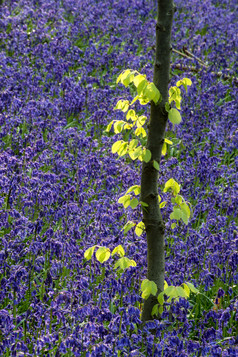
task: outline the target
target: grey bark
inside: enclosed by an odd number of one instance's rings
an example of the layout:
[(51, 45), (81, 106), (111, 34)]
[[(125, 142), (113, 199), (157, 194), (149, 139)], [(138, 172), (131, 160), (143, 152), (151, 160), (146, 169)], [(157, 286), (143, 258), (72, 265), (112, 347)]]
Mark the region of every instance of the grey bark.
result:
[[(151, 151), (152, 157), (150, 163), (143, 163), (141, 181), (141, 201), (145, 202), (149, 205), (143, 211), (143, 221), (145, 225), (147, 240), (147, 278), (155, 282), (158, 288), (158, 293), (163, 291), (164, 283), (164, 272), (165, 268), (164, 253), (164, 225), (159, 207), (158, 196), (158, 172), (153, 166), (153, 159), (160, 163), (166, 125), (168, 118), (168, 114), (165, 110), (165, 104), (168, 100), (168, 90), (170, 63), (170, 58), (172, 49), (171, 42), (171, 34), (174, 9), (173, 0), (158, 0), (158, 12), (156, 28), (156, 51), (154, 69), (154, 76), (153, 81), (160, 92), (163, 99), (156, 105), (151, 101), (151, 110), (148, 134), (147, 148)], [(156, 297), (150, 296), (144, 303), (142, 314), (142, 321), (147, 321), (152, 319), (151, 313), (154, 305), (158, 303)]]

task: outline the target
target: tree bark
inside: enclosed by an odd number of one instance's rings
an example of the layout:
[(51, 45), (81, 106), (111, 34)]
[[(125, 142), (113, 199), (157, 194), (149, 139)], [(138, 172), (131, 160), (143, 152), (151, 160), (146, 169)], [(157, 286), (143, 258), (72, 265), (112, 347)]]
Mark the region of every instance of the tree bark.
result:
[[(164, 142), (164, 136), (166, 125), (168, 118), (168, 114), (165, 109), (165, 104), (168, 100), (168, 89), (170, 65), (170, 58), (172, 50), (171, 41), (171, 34), (174, 9), (173, 0), (158, 0), (158, 12), (156, 28), (156, 51), (154, 69), (154, 76), (153, 81), (155, 85), (161, 93), (162, 99), (156, 106), (152, 100), (151, 105), (151, 110), (148, 134), (147, 148), (151, 151), (152, 157), (151, 161), (148, 163), (143, 162), (141, 181), (141, 201), (145, 202), (149, 205), (143, 211), (143, 221), (145, 225), (147, 240), (147, 278), (155, 282), (158, 288), (158, 293), (164, 290), (164, 272), (165, 268), (164, 249), (164, 225), (159, 206), (158, 197), (158, 172), (153, 166), (153, 159), (160, 163), (162, 147)], [(154, 305), (158, 303), (156, 297), (150, 296), (144, 303), (142, 314), (142, 321), (147, 321), (152, 319), (151, 313)]]

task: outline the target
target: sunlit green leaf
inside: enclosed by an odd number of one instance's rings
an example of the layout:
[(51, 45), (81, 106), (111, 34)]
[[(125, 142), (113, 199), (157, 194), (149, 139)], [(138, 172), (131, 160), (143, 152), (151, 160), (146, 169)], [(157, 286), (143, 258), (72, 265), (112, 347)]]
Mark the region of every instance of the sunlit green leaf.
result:
[(125, 208), (127, 208), (130, 204), (130, 200), (131, 196), (129, 195), (125, 195), (121, 197), (120, 197), (118, 201), (118, 203), (122, 203)]
[(114, 131), (116, 134), (121, 132), (123, 129), (125, 122), (123, 121), (118, 121), (120, 120), (114, 122)]
[(150, 295), (154, 295), (155, 296), (157, 292), (157, 287), (154, 281), (151, 281), (147, 279), (144, 279), (141, 284), (142, 297), (143, 299), (147, 299)]
[(159, 304), (162, 305), (164, 304), (164, 292), (161, 292), (158, 296), (157, 301), (158, 299)]
[(137, 198), (133, 198), (130, 203), (131, 208), (133, 209), (137, 207), (139, 203), (139, 202)]
[(190, 290), (187, 284), (185, 283), (182, 284), (182, 285), (185, 292), (188, 298), (190, 295)]
[(89, 260), (91, 259), (93, 254), (96, 247), (96, 245), (93, 246), (87, 249), (84, 253), (84, 258), (88, 260)]
[(125, 254), (124, 248), (120, 245), (118, 245), (118, 246), (114, 248), (111, 254), (112, 256), (116, 254), (117, 254), (121, 257), (123, 257)]
[(162, 201), (164, 202), (160, 203), (159, 207), (162, 209), (163, 208), (164, 208), (167, 203), (166, 201)]
[(162, 152), (161, 152), (163, 156), (165, 156), (167, 152), (167, 145), (164, 141), (162, 148)]
[(151, 159), (151, 155), (152, 157), (150, 150), (148, 149), (144, 149), (146, 150), (143, 150), (142, 158), (144, 162), (148, 163)]
[(145, 96), (149, 101), (153, 100), (155, 103), (159, 100), (160, 96), (159, 90), (156, 87), (154, 83), (149, 83), (143, 90), (143, 96)]
[(114, 266), (115, 270), (117, 268), (121, 270), (124, 270), (130, 267), (130, 266), (134, 267), (136, 266), (136, 262), (134, 260), (130, 260), (130, 259), (126, 257), (124, 257), (120, 258), (115, 264)]
[(141, 191), (141, 186), (139, 185), (134, 185), (132, 186), (128, 189), (126, 193), (130, 193), (133, 192), (136, 194), (134, 195), (139, 195)]
[(192, 283), (188, 282), (186, 282), (186, 284), (192, 292), (196, 294), (199, 293), (199, 290), (196, 288), (195, 287)]
[(154, 315), (157, 316), (159, 312), (159, 305), (157, 304), (155, 304), (152, 309), (151, 315), (154, 316)]
[(137, 236), (141, 236), (144, 231), (145, 227), (144, 223), (142, 221), (140, 222), (136, 225), (135, 232)]
[(135, 76), (133, 81), (135, 86), (136, 86), (138, 95), (140, 95), (143, 89), (148, 82), (147, 83), (146, 76), (140, 74), (136, 76)]
[(143, 126), (147, 119), (147, 117), (143, 115), (141, 116), (139, 116), (136, 122), (136, 124), (138, 128), (142, 126)]
[(174, 124), (179, 124), (182, 120), (180, 113), (177, 109), (173, 108), (171, 109), (170, 109), (168, 113), (168, 117), (171, 123)]
[(120, 141), (116, 141), (112, 146), (112, 150), (111, 148), (112, 153), (116, 153), (119, 149), (123, 143), (123, 141), (122, 140), (118, 140)]
[(99, 247), (96, 253), (96, 257), (99, 262), (102, 263), (103, 263), (109, 259), (111, 254), (110, 253), (110, 249), (105, 247)]
[(158, 162), (154, 160), (153, 161), (153, 167), (157, 170), (159, 171), (160, 168)]
[(110, 132), (112, 126), (114, 121), (113, 120), (107, 125), (106, 132)]
[(178, 203), (176, 204), (181, 205), (183, 201), (183, 197), (181, 195), (177, 195), (174, 199), (175, 203)]
[(136, 225), (137, 224), (131, 221), (128, 221), (123, 228), (124, 230), (124, 234), (126, 234), (132, 227)]
[(128, 120), (132, 119), (131, 120), (135, 121), (137, 118), (135, 111), (132, 109), (131, 109), (127, 112), (126, 117), (126, 119)]
[(114, 110), (120, 110), (124, 112), (128, 112), (127, 111), (129, 107), (129, 101), (127, 100), (119, 100), (114, 108)]
[(117, 152), (119, 156), (123, 156), (127, 153), (128, 149), (128, 144), (129, 143), (125, 142), (123, 143), (122, 143), (118, 150), (117, 151)]
[(146, 133), (145, 129), (142, 127), (140, 127), (135, 130), (135, 135), (138, 136), (142, 135), (142, 137), (146, 137), (147, 134)]
[(183, 79), (178, 81), (176, 84), (177, 87), (178, 85), (178, 87), (182, 85), (183, 85), (187, 93), (187, 86), (191, 86), (192, 85), (192, 81), (188, 78), (183, 78)]
[(176, 207), (174, 207), (173, 211), (170, 215), (170, 219), (180, 220), (182, 217), (182, 210), (181, 212), (180, 208)]
[(174, 144), (173, 143), (173, 142), (166, 138), (164, 138), (165, 143), (169, 144), (170, 145)]
[(180, 192), (180, 185), (172, 178), (168, 180), (165, 184), (165, 186), (163, 192), (167, 192), (170, 188), (175, 196), (176, 195)]

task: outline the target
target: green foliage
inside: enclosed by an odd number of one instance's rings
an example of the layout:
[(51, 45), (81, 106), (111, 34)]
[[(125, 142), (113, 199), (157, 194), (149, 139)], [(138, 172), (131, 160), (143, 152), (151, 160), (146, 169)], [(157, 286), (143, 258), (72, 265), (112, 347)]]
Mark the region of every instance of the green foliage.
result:
[(124, 248), (120, 245), (116, 246), (111, 253), (110, 249), (108, 247), (104, 247), (95, 245), (86, 250), (84, 253), (84, 258), (87, 260), (91, 260), (93, 256), (95, 249), (98, 248), (95, 255), (97, 260), (101, 263), (103, 263), (107, 261), (112, 256), (116, 255), (116, 254), (120, 256), (120, 259), (115, 263), (114, 268), (120, 270), (118, 271), (123, 271), (131, 266), (134, 267), (136, 266), (136, 262), (133, 260), (128, 259), (130, 258), (125, 257), (125, 253)]
[[(154, 305), (152, 312), (152, 316), (160, 314), (163, 312), (163, 307), (165, 300), (164, 296), (166, 295), (167, 297), (167, 302), (171, 302), (173, 300), (178, 300), (179, 298), (183, 298), (187, 299), (189, 298), (191, 293), (198, 294), (200, 294), (199, 290), (195, 288), (193, 284), (188, 282), (181, 284), (183, 285), (177, 286), (168, 286), (167, 282), (165, 281), (164, 287), (164, 291), (160, 292), (157, 297), (158, 302), (159, 303)], [(146, 278), (142, 283), (142, 285), (144, 281), (148, 281), (147, 280)], [(149, 297), (148, 295), (147, 298)]]
[(158, 290), (156, 285), (155, 282), (151, 281), (147, 279), (144, 279), (141, 284), (142, 298), (145, 299), (146, 299), (151, 295), (155, 296)]
[[(112, 146), (112, 153), (121, 156), (128, 154), (133, 161), (137, 159), (146, 163), (152, 162), (153, 169), (160, 171), (160, 167), (158, 162), (152, 158), (151, 152), (144, 146), (147, 135), (145, 126), (147, 119), (145, 115), (138, 116), (136, 112), (132, 107), (137, 100), (142, 106), (152, 101), (157, 104), (161, 101), (161, 94), (153, 83), (148, 81), (146, 76), (135, 71), (128, 69), (121, 73), (117, 79), (117, 83), (121, 83), (126, 87), (131, 87), (138, 93), (131, 102), (123, 99), (119, 100), (113, 110), (120, 110), (126, 114), (126, 120), (111, 120), (106, 129), (106, 133), (112, 129), (116, 135), (126, 130), (129, 131), (128, 140), (118, 140)], [(180, 185), (172, 178), (165, 183), (163, 193), (172, 192), (171, 201), (173, 205), (173, 211), (170, 215), (171, 220), (182, 221), (187, 225), (191, 213), (188, 205), (180, 193)], [(165, 105), (165, 109), (168, 113), (168, 118), (172, 124), (177, 124), (181, 123), (182, 119), (179, 111), (182, 98), (181, 91), (179, 87), (183, 86), (186, 90), (192, 83), (190, 79), (185, 78), (177, 82), (177, 84), (169, 89), (169, 100)], [(164, 295), (168, 295), (168, 301), (182, 297), (187, 298), (190, 296), (190, 291), (197, 293), (197, 289), (190, 283), (185, 283), (180, 286), (169, 286), (165, 281), (164, 291), (158, 294), (158, 303), (153, 307), (152, 315), (162, 314), (164, 301)], [(140, 201), (134, 196), (140, 195), (141, 189), (139, 185), (133, 185), (128, 189), (124, 195), (119, 198), (118, 202), (126, 208), (130, 207), (134, 210), (140, 203), (144, 210), (148, 204)], [(146, 279), (141, 283), (142, 298), (146, 299), (151, 295), (156, 296), (157, 292), (157, 287), (154, 281)], [(134, 221), (128, 221), (123, 228), (125, 234), (134, 226), (136, 235), (140, 237), (145, 230), (145, 225), (142, 221), (136, 224)], [(123, 270), (131, 266), (135, 266), (135, 262), (125, 257), (124, 252), (120, 250), (121, 254), (121, 258), (116, 262), (115, 267)], [(162, 155), (166, 156), (167, 150), (167, 145), (173, 145), (173, 142), (165, 137), (162, 148)], [(168, 202), (166, 201), (161, 202), (161, 196), (158, 195), (159, 206), (162, 210)], [(176, 227), (176, 224), (174, 221), (171, 225), (172, 230)], [(102, 260), (103, 262), (107, 257), (105, 251)]]

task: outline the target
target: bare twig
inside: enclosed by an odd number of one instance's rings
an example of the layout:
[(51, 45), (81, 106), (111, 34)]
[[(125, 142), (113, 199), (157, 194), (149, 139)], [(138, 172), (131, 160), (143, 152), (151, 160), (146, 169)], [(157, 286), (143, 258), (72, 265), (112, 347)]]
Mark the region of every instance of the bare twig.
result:
[[(198, 73), (199, 71), (199, 69), (193, 66), (188, 66), (181, 64), (176, 64), (171, 66), (173, 67), (180, 70), (193, 72)], [(213, 72), (215, 71), (211, 72), (212, 75), (216, 75), (215, 76), (220, 78), (221, 77), (226, 80), (231, 79), (233, 79), (236, 86), (238, 86), (238, 78), (231, 75), (225, 74), (221, 72)]]
[(184, 47), (183, 46), (183, 50), (185, 54), (195, 59), (202, 65), (207, 68), (209, 67), (199, 58), (193, 54)]

